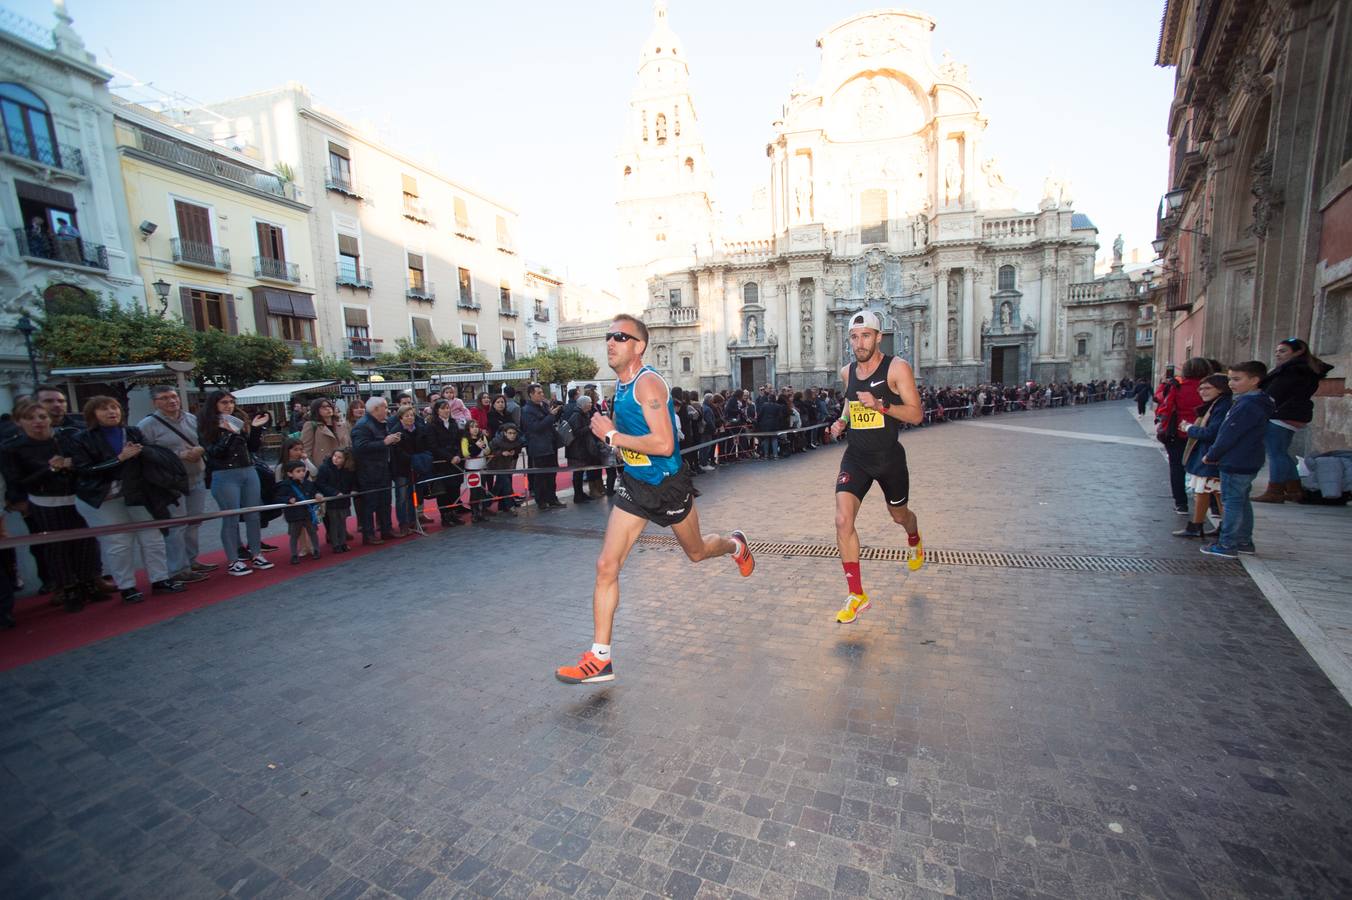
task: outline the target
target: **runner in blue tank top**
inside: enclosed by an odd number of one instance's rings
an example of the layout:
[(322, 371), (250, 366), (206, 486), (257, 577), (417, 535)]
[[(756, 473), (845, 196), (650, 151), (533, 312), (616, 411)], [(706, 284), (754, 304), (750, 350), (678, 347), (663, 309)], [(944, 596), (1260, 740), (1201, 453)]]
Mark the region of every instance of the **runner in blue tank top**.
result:
[(556, 669), (557, 680), (570, 684), (604, 682), (614, 680), (611, 646), (613, 619), (619, 603), (619, 573), (636, 540), (649, 522), (670, 528), (692, 562), (731, 554), (742, 576), (749, 576), (755, 567), (748, 540), (742, 531), (732, 531), (729, 536), (701, 534), (694, 506), (694, 493), (687, 467), (682, 464), (674, 406), (666, 382), (657, 371), (643, 364), (642, 356), (648, 342), (648, 331), (642, 320), (629, 315), (616, 316), (606, 337), (607, 360), (619, 380), (613, 408), (615, 420), (598, 413), (591, 418), (591, 430), (614, 449), (624, 464), (598, 562), (593, 598), (594, 642), (577, 664)]

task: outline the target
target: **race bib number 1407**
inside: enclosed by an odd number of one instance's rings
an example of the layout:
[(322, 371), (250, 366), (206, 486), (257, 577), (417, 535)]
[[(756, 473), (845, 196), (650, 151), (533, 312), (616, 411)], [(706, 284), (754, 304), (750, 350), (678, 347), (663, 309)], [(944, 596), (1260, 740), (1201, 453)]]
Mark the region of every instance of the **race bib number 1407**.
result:
[(856, 400), (851, 400), (849, 407), (849, 414), (850, 426), (851, 430), (872, 429), (879, 429), (884, 427), (883, 414), (879, 411), (865, 405)]

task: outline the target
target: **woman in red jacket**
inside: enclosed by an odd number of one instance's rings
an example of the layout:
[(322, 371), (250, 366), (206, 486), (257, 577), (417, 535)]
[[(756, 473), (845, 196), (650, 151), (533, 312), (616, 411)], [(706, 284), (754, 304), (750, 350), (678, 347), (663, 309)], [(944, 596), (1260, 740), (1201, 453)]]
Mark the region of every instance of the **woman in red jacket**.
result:
[(1183, 459), (1187, 438), (1179, 439), (1179, 423), (1192, 424), (1197, 418), (1197, 409), (1202, 403), (1198, 388), (1200, 381), (1212, 373), (1212, 367), (1206, 358), (1194, 357), (1185, 362), (1182, 369), (1182, 376), (1167, 393), (1157, 410), (1157, 438), (1164, 444), (1168, 458), (1170, 486), (1176, 512), (1182, 515), (1189, 513), (1185, 484), (1186, 476)]

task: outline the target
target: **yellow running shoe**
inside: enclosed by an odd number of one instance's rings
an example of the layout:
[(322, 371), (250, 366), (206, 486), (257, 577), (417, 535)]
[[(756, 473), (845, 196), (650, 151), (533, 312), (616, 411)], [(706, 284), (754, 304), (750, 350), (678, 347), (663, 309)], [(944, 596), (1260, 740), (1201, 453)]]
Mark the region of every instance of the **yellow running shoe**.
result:
[(860, 614), (871, 605), (867, 594), (858, 594), (850, 593), (847, 598), (846, 604), (836, 613), (836, 621), (840, 624), (852, 624)]
[(910, 545), (910, 554), (907, 561), (907, 566), (910, 571), (917, 571), (924, 565), (924, 556), (923, 543), (918, 532), (917, 532), (914, 543)]

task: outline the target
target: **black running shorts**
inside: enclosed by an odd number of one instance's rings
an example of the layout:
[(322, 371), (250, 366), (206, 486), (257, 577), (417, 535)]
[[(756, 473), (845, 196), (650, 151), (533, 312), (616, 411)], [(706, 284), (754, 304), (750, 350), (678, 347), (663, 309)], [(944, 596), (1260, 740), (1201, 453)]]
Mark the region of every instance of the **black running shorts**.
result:
[(638, 480), (623, 471), (616, 486), (615, 502), (618, 507), (631, 514), (648, 520), (661, 527), (670, 527), (683, 521), (692, 510), (695, 495), (688, 471), (683, 465), (680, 470), (656, 485)]
[(885, 459), (868, 461), (855, 458), (847, 450), (843, 457), (836, 484), (836, 491), (851, 493), (862, 500), (875, 481), (879, 484), (889, 506), (898, 507), (905, 505), (909, 498), (909, 473), (904, 449), (899, 443), (894, 451), (890, 451)]

